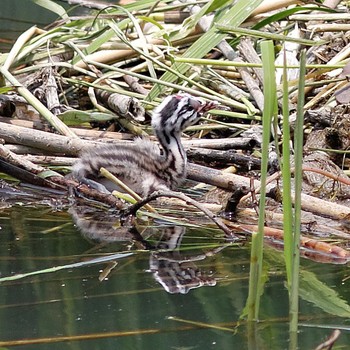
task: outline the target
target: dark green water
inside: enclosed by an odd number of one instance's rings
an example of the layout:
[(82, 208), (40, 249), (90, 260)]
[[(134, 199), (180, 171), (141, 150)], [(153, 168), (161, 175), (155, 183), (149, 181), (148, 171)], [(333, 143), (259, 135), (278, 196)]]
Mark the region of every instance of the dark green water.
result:
[[(104, 263), (37, 275), (0, 284), (0, 320), (1, 328), (0, 341), (23, 340), (42, 340), (42, 344), (21, 345), (19, 349), (288, 349), (289, 343), (288, 324), (288, 296), (284, 284), (283, 268), (279, 261), (283, 254), (268, 247), (265, 255), (269, 279), (262, 298), (261, 321), (250, 330), (244, 322), (237, 326), (248, 295), (249, 246), (230, 245), (215, 254), (213, 249), (228, 244), (217, 230), (182, 230), (181, 253), (167, 252), (156, 254), (140, 249), (139, 244), (126, 241), (109, 243), (92, 241), (81, 235), (68, 213), (51, 211), (47, 209), (32, 210), (21, 208), (14, 208), (0, 212), (0, 271), (1, 277), (85, 261), (113, 253), (132, 251), (133, 255), (117, 260), (117, 264), (104, 281), (99, 281), (98, 277), (108, 264)], [(313, 349), (331, 333), (331, 329), (315, 328), (316, 325), (346, 327), (333, 349), (350, 349), (349, 319), (331, 315), (312, 303), (301, 300), (300, 321), (312, 327), (301, 326), (298, 338), (300, 349)], [(349, 300), (350, 292), (347, 267), (339, 265), (318, 264), (304, 259), (301, 264), (327, 286), (335, 290), (345, 300)], [(164, 266), (159, 262), (179, 259), (179, 254), (188, 257), (198, 257), (196, 261), (188, 262), (182, 268), (180, 275), (190, 271), (208, 284), (216, 283), (215, 287), (206, 285), (188, 290), (186, 294), (168, 292), (166, 286), (156, 281), (155, 275), (163, 275), (163, 281), (177, 280), (175, 269), (182, 265), (176, 262), (167, 269), (168, 276), (164, 278)], [(170, 231), (163, 228), (147, 230), (142, 234), (152, 246), (158, 244), (162, 236)], [(89, 336), (89, 339), (76, 339), (70, 342), (63, 337)], [(216, 326), (226, 327), (227, 331), (211, 328)], [(204, 252), (213, 252), (212, 256), (205, 257)], [(175, 317), (186, 321), (173, 320), (168, 317)], [(177, 291), (187, 291), (179, 287)], [(51, 344), (50, 339), (58, 341)]]
[(1, 0), (0, 21), (0, 52), (7, 52), (11, 49), (13, 41), (17, 39), (19, 35), (32, 26), (35, 25), (42, 28), (49, 23), (57, 19), (57, 15), (37, 5), (30, 0)]
[[(9, 51), (12, 47), (13, 43), (21, 34), (34, 25), (42, 29), (49, 24), (59, 19), (58, 15), (37, 4), (31, 0), (1, 0), (0, 17), (0, 53)], [(88, 10), (73, 6), (71, 7), (65, 2), (57, 0), (55, 2), (66, 9), (68, 11), (70, 8), (70, 15), (81, 15), (88, 12)], [(108, 0), (104, 0), (105, 3), (110, 2), (115, 4), (119, 1)]]

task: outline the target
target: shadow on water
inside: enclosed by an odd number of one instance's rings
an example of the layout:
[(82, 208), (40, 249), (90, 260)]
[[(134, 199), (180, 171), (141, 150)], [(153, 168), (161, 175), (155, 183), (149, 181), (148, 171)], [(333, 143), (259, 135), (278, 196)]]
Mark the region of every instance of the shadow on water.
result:
[[(249, 263), (249, 246), (228, 243), (219, 231), (178, 226), (161, 225), (151, 228), (129, 226), (121, 228), (115, 218), (106, 213), (82, 207), (70, 209), (72, 219), (66, 212), (53, 212), (48, 209), (31, 210), (19, 207), (1, 211), (0, 255), (1, 277), (41, 270), (64, 265), (68, 268), (48, 273), (38, 274), (0, 284), (0, 315), (1, 329), (0, 346), (20, 345), (15, 341), (22, 341), (21, 349), (152, 349), (156, 347), (166, 349), (288, 349), (288, 295), (284, 285), (285, 279), (283, 265), (280, 261), (282, 253), (270, 248), (266, 248), (265, 261), (269, 280), (265, 287), (262, 303), (261, 316), (262, 320), (251, 329), (244, 322), (239, 320), (244, 308), (248, 291)], [(334, 324), (348, 327), (348, 320), (333, 316), (321, 308), (302, 300), (300, 322), (312, 327), (300, 327), (299, 344), (301, 349), (313, 349), (331, 332), (316, 325), (330, 327)], [(303, 260), (303, 266), (316, 275), (327, 285), (334, 287), (344, 300), (350, 300), (346, 267), (337, 265), (321, 264)], [(90, 265), (93, 260), (109, 257), (116, 254), (133, 253), (129, 256)], [(350, 343), (350, 336), (345, 330), (337, 343), (339, 349)], [(83, 264), (78, 268), (70, 267), (78, 262)]]

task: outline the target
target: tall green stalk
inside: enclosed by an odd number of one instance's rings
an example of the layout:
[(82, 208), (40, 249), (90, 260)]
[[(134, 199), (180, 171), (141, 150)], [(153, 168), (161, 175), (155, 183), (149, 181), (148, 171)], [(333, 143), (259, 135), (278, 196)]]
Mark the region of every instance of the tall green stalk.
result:
[(283, 116), (282, 127), (283, 134), (282, 143), (282, 162), (281, 167), (282, 171), (283, 189), (282, 197), (283, 207), (283, 219), (284, 241), (284, 253), (287, 276), (288, 290), (290, 291), (292, 275), (293, 255), (293, 241), (294, 237), (293, 224), (293, 213), (291, 191), (291, 184), (292, 178), (290, 162), (290, 137), (289, 114), (289, 100), (286, 61), (286, 56), (284, 56), (283, 79), (283, 88), (282, 111)]
[(304, 94), (306, 69), (305, 66), (305, 50), (302, 50), (300, 58), (300, 73), (298, 91), (298, 95), (297, 116), (294, 141), (295, 157), (295, 193), (294, 206), (295, 210), (294, 225), (293, 256), (292, 274), (290, 296), (290, 332), (296, 333), (298, 329), (298, 323), (299, 279), (300, 255), (299, 249), (300, 245), (301, 215), (301, 202), (302, 180), (303, 141), (304, 104), (305, 98)]
[(250, 265), (249, 290), (247, 303), (248, 313), (248, 321), (258, 320), (260, 303), (260, 297), (262, 293), (263, 282), (262, 277), (263, 245), (265, 218), (266, 178), (267, 180), (268, 156), (268, 150), (271, 132), (271, 124), (273, 116), (276, 116), (277, 108), (277, 101), (275, 75), (274, 56), (274, 47), (272, 41), (266, 41), (261, 44), (264, 78), (264, 99), (263, 122), (263, 137), (262, 148), (261, 171), (261, 179), (260, 200), (259, 211), (258, 232), (253, 234), (252, 241)]

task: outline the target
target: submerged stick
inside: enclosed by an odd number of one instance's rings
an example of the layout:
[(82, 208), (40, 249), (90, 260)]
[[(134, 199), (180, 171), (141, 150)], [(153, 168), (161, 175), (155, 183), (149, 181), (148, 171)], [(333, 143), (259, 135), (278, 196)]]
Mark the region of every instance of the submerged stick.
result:
[(222, 230), (223, 230), (226, 235), (232, 237), (233, 235), (232, 231), (226, 226), (220, 218), (216, 216), (202, 204), (191, 198), (182, 193), (173, 191), (156, 191), (142, 200), (128, 208), (124, 213), (124, 216), (131, 215), (135, 216), (137, 211), (143, 206), (149, 202), (160, 197), (164, 197), (177, 198), (187, 203), (192, 205), (201, 211), (210, 219)]

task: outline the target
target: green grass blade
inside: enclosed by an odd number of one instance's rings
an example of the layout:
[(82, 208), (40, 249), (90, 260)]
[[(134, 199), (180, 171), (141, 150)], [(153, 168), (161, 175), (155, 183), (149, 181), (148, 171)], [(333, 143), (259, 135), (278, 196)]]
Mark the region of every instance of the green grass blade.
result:
[(272, 41), (266, 41), (261, 44), (264, 78), (264, 99), (263, 122), (263, 137), (262, 148), (261, 171), (261, 179), (260, 200), (258, 226), (258, 232), (252, 235), (252, 242), (250, 266), (249, 286), (249, 290), (247, 303), (248, 307), (248, 321), (258, 320), (259, 313), (260, 299), (263, 287), (262, 271), (263, 251), (263, 244), (265, 220), (265, 208), (266, 186), (268, 163), (268, 153), (271, 131), (271, 123), (273, 118), (277, 112), (277, 100), (275, 76), (274, 55), (274, 47)]
[(63, 19), (69, 21), (69, 17), (64, 8), (58, 4), (51, 0), (31, 0), (35, 3), (39, 6), (40, 6), (47, 9), (48, 10), (55, 13)]
[(302, 50), (300, 58), (300, 71), (298, 91), (297, 118), (296, 123), (294, 140), (295, 156), (295, 196), (294, 205), (295, 209), (294, 226), (293, 257), (292, 278), (291, 282), (290, 303), (290, 315), (291, 319), (290, 326), (290, 332), (297, 332), (298, 328), (298, 316), (299, 284), (300, 254), (299, 250), (300, 244), (301, 218), (301, 202), (302, 180), (303, 141), (304, 104), (305, 98), (304, 94), (306, 69), (305, 67), (306, 55), (305, 50)]
[(290, 289), (291, 281), (293, 253), (293, 213), (291, 193), (291, 178), (290, 155), (290, 138), (289, 115), (289, 105), (288, 82), (287, 77), (286, 56), (284, 56), (283, 81), (283, 90), (282, 111), (283, 115), (282, 128), (283, 133), (282, 140), (282, 162), (281, 166), (282, 172), (283, 188), (282, 199), (284, 220), (283, 218), (284, 240), (284, 252), (287, 275), (288, 286)]
[(100, 264), (124, 258), (130, 256), (134, 254), (133, 252), (126, 252), (122, 253), (117, 253), (110, 255), (80, 262), (65, 265), (61, 265), (45, 269), (33, 271), (31, 272), (18, 274), (10, 276), (0, 277), (0, 283), (16, 280), (32, 276), (35, 276), (43, 274), (52, 273), (58, 271), (70, 269), (83, 267), (98, 264)]

